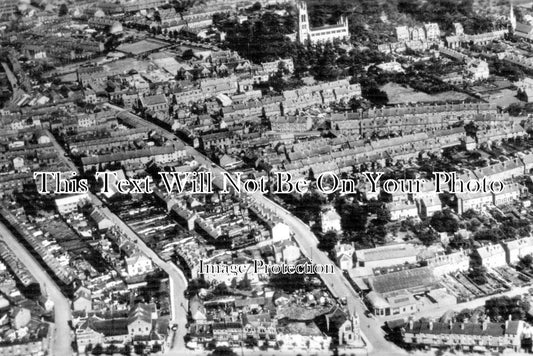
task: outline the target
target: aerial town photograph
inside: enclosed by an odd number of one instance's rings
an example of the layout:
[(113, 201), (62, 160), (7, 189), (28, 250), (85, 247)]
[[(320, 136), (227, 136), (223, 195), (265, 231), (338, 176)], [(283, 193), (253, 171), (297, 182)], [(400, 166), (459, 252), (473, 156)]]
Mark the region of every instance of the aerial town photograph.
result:
[(0, 356), (160, 355), (165, 356), (368, 356), (533, 355), (533, 0), (0, 0)]

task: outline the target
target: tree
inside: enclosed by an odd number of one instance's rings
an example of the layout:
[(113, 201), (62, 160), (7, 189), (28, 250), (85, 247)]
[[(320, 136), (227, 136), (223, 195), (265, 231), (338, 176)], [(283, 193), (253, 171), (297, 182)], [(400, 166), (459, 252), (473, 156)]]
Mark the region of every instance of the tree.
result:
[(244, 278), (238, 283), (238, 288), (242, 290), (251, 290), (251, 283), (248, 277), (248, 274), (245, 274)]
[(338, 241), (337, 235), (334, 231), (329, 231), (319, 238), (319, 242), (317, 246), (320, 250), (325, 251), (331, 251), (337, 243)]
[(296, 273), (292, 274), (282, 273), (278, 273), (280, 274), (275, 274), (270, 277), (269, 283), (272, 287), (276, 289), (280, 289), (288, 293), (292, 293), (298, 290), (302, 289), (306, 289), (307, 285), (306, 280), (306, 275)]
[(368, 214), (366, 209), (359, 205), (348, 203), (343, 199), (339, 199), (336, 207), (338, 212), (341, 217), (341, 224), (343, 231), (363, 231), (366, 226)]
[(496, 228), (492, 228), (490, 229), (484, 229), (475, 233), (473, 237), (475, 241), (489, 241), (495, 243), (496, 243), (502, 238), (500, 229)]
[(183, 52), (182, 57), (183, 60), (189, 60), (193, 58), (194, 57), (194, 53), (192, 49), (187, 49), (187, 50)]
[(237, 356), (237, 353), (233, 351), (230, 347), (224, 346), (218, 346), (220, 347), (216, 347), (212, 353), (209, 355), (214, 356)]
[(519, 270), (530, 269), (533, 263), (533, 257), (530, 255), (526, 255), (522, 257), (521, 257), (517, 265), (517, 267)]
[(131, 346), (128, 344), (124, 345), (124, 346), (121, 351), (121, 354), (128, 356), (131, 354)]
[(486, 272), (486, 268), (480, 265), (477, 265), (472, 267), (469, 273), (469, 278), (474, 282), (479, 285), (482, 285), (487, 283)]
[(385, 239), (387, 232), (384, 226), (382, 225), (377, 225), (371, 224), (367, 230), (367, 235), (370, 240), (374, 246), (374, 247), (378, 244), (383, 244), (387, 241)]
[(231, 294), (228, 287), (225, 282), (222, 282), (215, 287), (213, 291), (213, 294), (218, 295), (227, 295)]
[(112, 355), (118, 352), (118, 347), (116, 345), (112, 344), (106, 348), (105, 353), (109, 355)]
[(533, 258), (531, 254), (524, 256), (521, 258), (521, 262), (527, 267), (530, 268), (533, 263)]
[(193, 297), (194, 295), (198, 294), (199, 290), (209, 288), (209, 284), (204, 280), (202, 279), (191, 279), (188, 284), (187, 289), (185, 292), (185, 296), (189, 298)]
[(527, 311), (528, 311), (530, 307), (529, 302), (525, 301), (519, 296), (512, 297), (504, 296), (490, 299), (485, 302), (485, 310), (486, 314), (490, 317), (490, 319), (496, 322), (507, 320), (510, 315), (513, 320), (523, 320)]
[(64, 16), (68, 14), (68, 8), (66, 4), (64, 3), (60, 5), (59, 10), (59, 16)]
[(101, 344), (97, 344), (97, 346), (96, 344), (92, 350), (92, 354), (95, 355), (102, 355), (104, 351), (102, 346)]
[(433, 229), (427, 228), (429, 229), (425, 229), (418, 234), (417, 236), (420, 241), (426, 246), (430, 246), (434, 243), (438, 241), (439, 237), (439, 236)]
[(261, 3), (259, 2), (255, 2), (257, 3), (254, 3), (252, 7), (251, 6), (252, 11), (256, 12), (261, 10)]
[(441, 232), (455, 233), (458, 229), (458, 223), (452, 212), (449, 210), (442, 211), (438, 211), (434, 213), (430, 220), (431, 224), (436, 231)]
[(388, 97), (387, 93), (383, 91), (376, 87), (363, 87), (362, 90), (362, 95), (363, 97), (377, 105), (386, 105), (388, 102)]

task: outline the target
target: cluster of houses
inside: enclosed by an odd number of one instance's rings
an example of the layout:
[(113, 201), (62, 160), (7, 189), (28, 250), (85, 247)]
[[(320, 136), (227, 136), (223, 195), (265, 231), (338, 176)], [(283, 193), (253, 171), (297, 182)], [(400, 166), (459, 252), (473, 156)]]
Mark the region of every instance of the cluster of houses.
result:
[[(52, 333), (53, 325), (43, 320), (44, 316), (49, 316), (53, 308), (53, 302), (46, 297), (45, 291), (41, 292), (37, 282), (7, 244), (3, 242), (0, 245), (0, 293), (0, 318), (2, 326), (0, 334), (0, 353), (7, 355), (42, 354), (50, 352), (51, 345), (50, 340)], [(32, 296), (29, 300), (25, 295)]]

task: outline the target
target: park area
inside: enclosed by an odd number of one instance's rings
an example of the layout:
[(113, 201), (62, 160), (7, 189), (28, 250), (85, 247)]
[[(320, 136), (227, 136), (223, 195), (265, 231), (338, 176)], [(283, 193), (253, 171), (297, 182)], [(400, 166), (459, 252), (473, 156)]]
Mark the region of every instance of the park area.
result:
[(403, 104), (423, 102), (431, 102), (462, 101), (473, 98), (470, 95), (455, 91), (447, 91), (435, 94), (427, 94), (416, 90), (408, 86), (395, 83), (388, 83), (379, 88), (383, 91), (387, 93), (388, 99), (388, 104)]

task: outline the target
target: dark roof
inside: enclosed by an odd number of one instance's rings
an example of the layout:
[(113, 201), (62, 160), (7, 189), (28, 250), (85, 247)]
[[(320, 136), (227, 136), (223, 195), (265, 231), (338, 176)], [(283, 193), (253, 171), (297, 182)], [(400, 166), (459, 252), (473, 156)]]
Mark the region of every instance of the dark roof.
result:
[(257, 298), (252, 298), (236, 299), (235, 302), (235, 307), (239, 308), (240, 307), (248, 306), (254, 304), (263, 305), (266, 303), (266, 299), (263, 297), (255, 297)]
[(110, 336), (125, 335), (129, 333), (127, 327), (128, 323), (128, 319), (124, 318), (103, 319), (92, 317), (87, 320), (87, 326), (97, 332), (101, 333), (105, 336)]
[(423, 289), (437, 282), (431, 270), (426, 267), (411, 269), (375, 276), (370, 280), (373, 290), (379, 293), (385, 293), (405, 289)]
[(231, 329), (238, 329), (242, 328), (242, 324), (237, 322), (229, 322), (225, 323), (213, 323), (212, 327), (214, 331), (216, 329), (222, 330)]
[(342, 310), (340, 308), (336, 308), (334, 311), (326, 315), (326, 317), (329, 321), (329, 325), (330, 329), (337, 330), (348, 320), (348, 315)]

